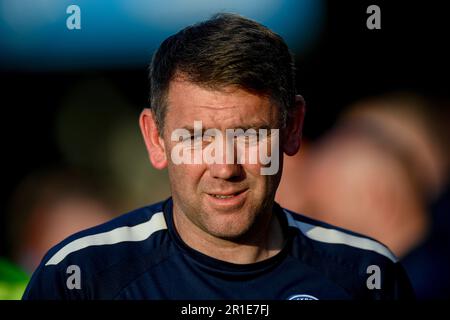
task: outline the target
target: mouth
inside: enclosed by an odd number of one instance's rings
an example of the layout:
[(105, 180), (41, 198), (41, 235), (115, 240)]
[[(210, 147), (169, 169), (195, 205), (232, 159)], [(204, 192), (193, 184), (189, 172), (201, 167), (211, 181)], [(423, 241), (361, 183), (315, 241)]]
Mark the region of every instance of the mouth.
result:
[(215, 193), (208, 193), (209, 196), (219, 199), (229, 199), (238, 196), (246, 191), (248, 189), (243, 189), (245, 190), (242, 190), (234, 192), (230, 192), (224, 193), (225, 192)]
[(215, 205), (223, 207), (224, 206), (229, 207), (233, 207), (242, 205), (245, 200), (248, 189), (242, 189), (244, 190), (225, 192), (221, 192), (207, 193), (207, 194), (211, 200)]

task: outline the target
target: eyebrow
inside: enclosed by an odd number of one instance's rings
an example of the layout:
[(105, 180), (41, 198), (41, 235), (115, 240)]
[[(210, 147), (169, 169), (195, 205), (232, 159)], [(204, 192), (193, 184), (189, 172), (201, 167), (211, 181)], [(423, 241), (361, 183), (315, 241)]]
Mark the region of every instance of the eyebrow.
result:
[[(209, 106), (200, 105), (197, 107), (201, 108), (215, 110), (217, 110), (217, 107), (213, 107)], [(223, 106), (219, 109), (234, 109), (237, 107), (233, 105), (234, 106)]]
[[(246, 131), (249, 129), (256, 129), (254, 130), (264, 129), (268, 130), (273, 129), (269, 124), (265, 123), (257, 123), (253, 124), (249, 124), (237, 127), (229, 128), (226, 129), (232, 129), (234, 130), (239, 129), (243, 129), (241, 130)], [(194, 127), (188, 125), (181, 128), (184, 129), (190, 132), (190, 133), (194, 133)], [(211, 128), (202, 126), (202, 133), (209, 129), (213, 129), (215, 128)]]

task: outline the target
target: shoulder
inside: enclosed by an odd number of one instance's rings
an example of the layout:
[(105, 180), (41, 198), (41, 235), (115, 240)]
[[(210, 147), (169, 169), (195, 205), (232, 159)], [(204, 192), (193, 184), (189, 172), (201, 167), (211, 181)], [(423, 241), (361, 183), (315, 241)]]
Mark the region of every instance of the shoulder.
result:
[(398, 258), (393, 254), (389, 248), (380, 242), (367, 236), (319, 221), (291, 211), (283, 208), (283, 210), (287, 218), (289, 227), (296, 230), (311, 241), (317, 250), (331, 254), (336, 253), (347, 253), (353, 257), (358, 256), (364, 258), (372, 257), (377, 260), (384, 261), (390, 261), (394, 263), (398, 262)]
[[(69, 292), (72, 294), (79, 294), (81, 299), (97, 296), (95, 291), (100, 288), (93, 288), (91, 283), (96, 283), (96, 287), (100, 282), (109, 283), (111, 275), (117, 282), (118, 273), (127, 269), (127, 265), (131, 263), (137, 264), (143, 255), (147, 255), (156, 259), (160, 258), (161, 249), (163, 245), (167, 227), (163, 212), (163, 202), (141, 208), (120, 216), (110, 221), (95, 227), (77, 233), (67, 238), (48, 251), (40, 265), (34, 273), (23, 298), (34, 297), (46, 299), (47, 292), (56, 291), (56, 299), (67, 292), (67, 279), (70, 274), (80, 273), (81, 282), (85, 284), (83, 290)], [(122, 279), (126, 282), (127, 275), (123, 274)], [(50, 286), (59, 286), (59, 288), (50, 288)]]
[(376, 240), (364, 235), (322, 222), (283, 208), (290, 231), (296, 234), (295, 242), (297, 258), (347, 290), (353, 296), (359, 298), (369, 297), (388, 298), (411, 297), (412, 293), (408, 279), (398, 259), (387, 246)]
[(97, 255), (105, 254), (105, 249), (117, 250), (124, 244), (140, 244), (141, 241), (149, 239), (152, 235), (159, 231), (167, 229), (162, 209), (161, 202), (153, 205), (141, 208), (128, 213), (98, 226), (77, 233), (69, 237), (51, 249), (46, 255), (43, 260), (45, 266), (57, 265), (67, 260), (77, 260), (80, 258), (87, 257), (91, 252)]

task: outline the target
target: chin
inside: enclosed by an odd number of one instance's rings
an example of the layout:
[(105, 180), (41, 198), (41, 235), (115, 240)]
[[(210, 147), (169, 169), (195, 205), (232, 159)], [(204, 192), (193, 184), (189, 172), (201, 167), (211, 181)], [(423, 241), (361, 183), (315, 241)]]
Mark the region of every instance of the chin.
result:
[(248, 232), (252, 225), (253, 221), (249, 221), (252, 219), (246, 219), (246, 221), (236, 221), (237, 219), (242, 218), (242, 212), (236, 217), (226, 217), (232, 219), (220, 219), (223, 221), (211, 221), (205, 226), (209, 234), (210, 234), (218, 238), (229, 240), (236, 240), (242, 238)]
[(214, 237), (219, 238), (224, 240), (233, 241), (235, 242), (243, 238), (246, 233), (246, 231), (235, 231), (231, 232), (227, 231), (223, 231), (215, 232), (212, 231), (210, 232)]

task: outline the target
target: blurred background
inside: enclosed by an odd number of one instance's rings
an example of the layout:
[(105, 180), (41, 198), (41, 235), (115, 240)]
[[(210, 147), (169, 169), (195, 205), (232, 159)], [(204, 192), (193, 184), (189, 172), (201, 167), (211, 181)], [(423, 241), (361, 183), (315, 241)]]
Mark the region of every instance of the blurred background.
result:
[[(297, 155), (285, 158), (284, 172), (276, 200), (289, 209), (372, 237), (388, 245), (402, 260), (419, 299), (450, 299), (450, 278), (449, 133), (450, 114), (448, 26), (445, 7), (439, 1), (395, 1), (257, 0), (242, 1), (178, 0), (163, 1), (149, 0), (0, 0), (0, 39), (2, 191), (0, 195), (0, 299), (20, 298), (28, 279), (48, 249), (74, 232), (96, 225), (135, 208), (165, 199), (170, 195), (166, 172), (153, 169), (148, 160), (138, 125), (139, 112), (148, 105), (148, 66), (153, 52), (162, 40), (187, 25), (209, 17), (218, 11), (235, 12), (259, 21), (284, 37), (297, 59), (297, 91), (305, 97), (307, 108), (302, 149)], [(366, 26), (367, 6), (377, 4), (381, 10), (381, 30), (369, 30)], [(67, 23), (75, 12), (65, 10), (74, 3), (80, 10), (80, 29), (67, 29)]]

